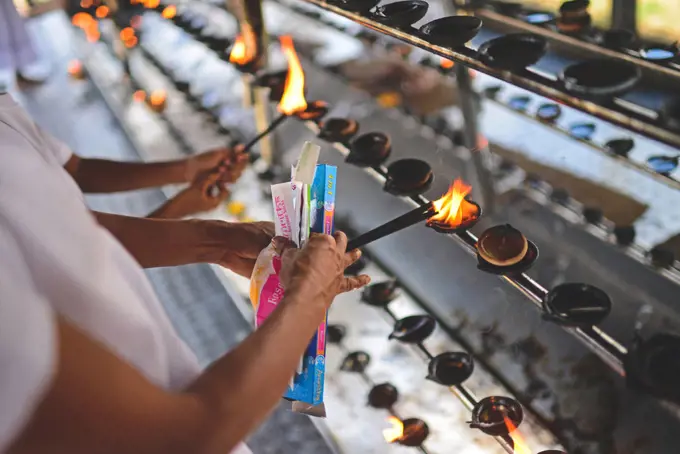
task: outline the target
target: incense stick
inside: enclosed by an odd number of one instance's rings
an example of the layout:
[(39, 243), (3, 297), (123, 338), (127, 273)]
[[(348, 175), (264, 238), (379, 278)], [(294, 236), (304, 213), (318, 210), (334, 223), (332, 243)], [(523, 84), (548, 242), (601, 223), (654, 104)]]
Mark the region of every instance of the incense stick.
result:
[(426, 220), (436, 214), (432, 201), (415, 209), (357, 237), (348, 242), (347, 252), (364, 246), (372, 242)]

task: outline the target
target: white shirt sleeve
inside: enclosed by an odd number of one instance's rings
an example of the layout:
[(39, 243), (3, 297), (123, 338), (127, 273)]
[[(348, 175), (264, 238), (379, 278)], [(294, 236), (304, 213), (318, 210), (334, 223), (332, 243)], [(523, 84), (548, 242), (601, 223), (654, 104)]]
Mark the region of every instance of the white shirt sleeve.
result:
[(73, 154), (73, 152), (70, 147), (60, 140), (40, 128), (39, 130), (44, 142), (44, 145), (55, 158), (59, 164), (62, 168), (69, 160)]
[(42, 399), (53, 376), (57, 355), (56, 347), (57, 343), (54, 316), (49, 304), (42, 294), (36, 289), (20, 250), (4, 228), (0, 218), (0, 428), (0, 453), (4, 452), (12, 442), (21, 432), (30, 419), (33, 412)]

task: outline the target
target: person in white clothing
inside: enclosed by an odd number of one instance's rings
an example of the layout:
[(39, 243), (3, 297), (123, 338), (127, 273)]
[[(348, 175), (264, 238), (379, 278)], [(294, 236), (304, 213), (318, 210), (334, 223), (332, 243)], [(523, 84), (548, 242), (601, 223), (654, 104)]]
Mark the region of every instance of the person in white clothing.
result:
[(356, 251), (346, 252), (347, 238), (342, 234), (313, 236), (300, 251), (277, 239), (273, 240), (284, 256), (281, 277), (287, 291), (284, 299), (266, 322), (238, 346), (202, 372), (192, 352), (177, 335), (140, 267), (173, 265), (195, 261), (219, 263), (248, 276), (259, 251), (272, 240), (266, 225), (216, 222), (134, 219), (149, 236), (150, 247), (140, 247), (131, 255), (85, 206), (80, 190), (57, 158), (61, 144), (38, 128), (8, 95), (0, 95), (0, 403), (0, 453), (17, 454), (69, 453), (74, 454), (217, 454), (250, 452), (241, 442), (268, 414), (283, 394), (305, 348), (336, 294), (368, 284), (368, 277), (345, 278), (343, 270), (361, 255)]

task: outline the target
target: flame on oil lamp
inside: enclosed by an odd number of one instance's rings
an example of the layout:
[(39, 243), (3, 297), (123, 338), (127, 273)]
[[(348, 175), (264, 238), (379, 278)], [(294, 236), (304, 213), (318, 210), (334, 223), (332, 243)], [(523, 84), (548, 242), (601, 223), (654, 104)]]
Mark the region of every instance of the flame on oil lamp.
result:
[(95, 13), (96, 17), (102, 19), (108, 17), (110, 11), (108, 7), (104, 5), (98, 7), (95, 11)]
[(510, 418), (504, 415), (503, 418), (509, 435), (513, 441), (514, 453), (517, 454), (531, 454), (531, 451), (528, 447), (525, 441)]
[(442, 69), (448, 69), (453, 68), (455, 63), (453, 61), (443, 58), (442, 58), (440, 62), (440, 65)]
[(159, 7), (160, 5), (160, 0), (147, 0), (144, 2), (144, 6), (149, 9), (155, 9)]
[(136, 102), (144, 102), (146, 99), (146, 93), (142, 90), (138, 90), (134, 92), (133, 96), (133, 100)]
[(167, 98), (167, 93), (163, 90), (155, 90), (149, 95), (148, 100), (148, 104), (151, 108), (153, 110), (157, 112), (161, 112), (165, 109)]
[(84, 79), (85, 75), (85, 72), (81, 61), (77, 60), (73, 60), (69, 62), (67, 71), (69, 75), (75, 79)]
[(86, 9), (91, 7), (92, 5), (93, 7), (93, 1), (91, 0), (81, 0), (80, 5), (82, 8)]
[(175, 5), (170, 5), (163, 9), (163, 10), (161, 14), (163, 18), (167, 19), (171, 19), (175, 17), (177, 13), (177, 9)]
[(307, 104), (304, 94), (305, 75), (294, 47), (292, 36), (281, 36), (280, 40), (283, 52), (288, 62), (288, 73), (286, 79), (284, 93), (278, 105), (278, 111), (287, 115), (293, 115), (298, 112), (306, 110)]
[(388, 443), (393, 443), (398, 441), (404, 434), (404, 425), (402, 421), (398, 418), (393, 416), (388, 417), (388, 422), (393, 426), (383, 430), (383, 436)]
[(472, 223), (476, 222), (480, 214), (480, 207), (475, 203), (464, 199), (471, 191), (472, 187), (458, 178), (451, 185), (447, 193), (439, 199), (432, 202), (434, 209), (436, 213), (427, 220), (427, 226), (432, 228), (442, 233), (462, 228), (469, 228)]
[(245, 69), (249, 64), (253, 62), (256, 56), (257, 49), (254, 32), (250, 26), (244, 23), (242, 26), (242, 31), (236, 38), (229, 56), (229, 62)]
[(121, 40), (126, 41), (124, 40), (128, 40), (131, 38), (135, 37), (135, 33), (134, 29), (130, 27), (126, 27), (121, 30), (119, 34)]
[(414, 447), (420, 447), (429, 434), (429, 428), (425, 422), (416, 418), (410, 418), (402, 420), (394, 416), (389, 416), (388, 421), (392, 424), (391, 428), (383, 430), (383, 435), (386, 441), (390, 443), (398, 443), (405, 446)]
[(356, 238), (349, 241), (347, 249), (352, 250), (362, 247), (369, 243), (423, 221), (427, 221), (427, 226), (441, 233), (452, 233), (472, 227), (477, 221), (481, 215), (481, 207), (474, 202), (466, 200), (465, 196), (471, 191), (471, 187), (462, 181), (457, 179), (453, 182), (448, 191), (439, 199), (423, 205)]

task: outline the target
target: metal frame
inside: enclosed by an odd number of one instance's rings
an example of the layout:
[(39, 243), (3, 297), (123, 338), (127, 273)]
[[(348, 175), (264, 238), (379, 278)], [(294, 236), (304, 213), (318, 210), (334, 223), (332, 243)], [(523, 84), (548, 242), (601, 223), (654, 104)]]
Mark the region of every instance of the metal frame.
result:
[(382, 24), (358, 14), (342, 9), (323, 0), (303, 0), (307, 3), (315, 5), (329, 11), (386, 35), (420, 48), (496, 78), (554, 100), (598, 118), (629, 130), (670, 145), (676, 148), (680, 148), (680, 132), (675, 132), (659, 126), (656, 121), (642, 114), (636, 114), (613, 103), (605, 106), (589, 100), (580, 99), (566, 92), (552, 79), (531, 70), (516, 73), (492, 68), (484, 64), (476, 58), (476, 52), (469, 48), (459, 48), (455, 50), (434, 45), (409, 32)]

